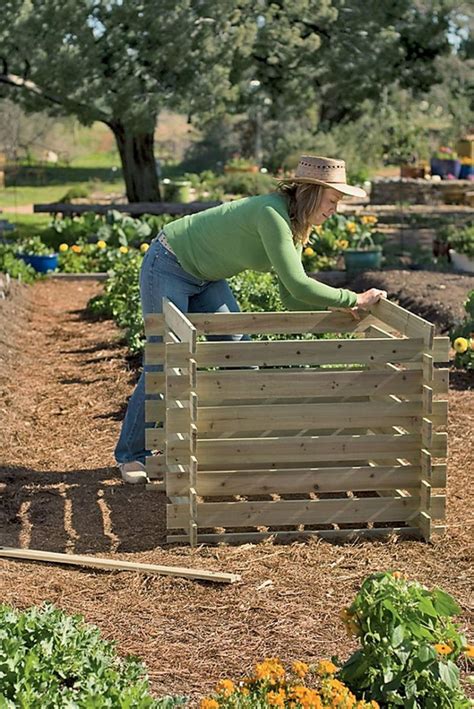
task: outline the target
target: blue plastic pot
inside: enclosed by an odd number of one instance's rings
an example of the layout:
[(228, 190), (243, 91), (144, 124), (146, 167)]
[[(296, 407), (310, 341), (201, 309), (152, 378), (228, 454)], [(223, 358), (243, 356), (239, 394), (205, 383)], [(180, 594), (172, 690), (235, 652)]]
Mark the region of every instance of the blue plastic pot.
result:
[(474, 165), (464, 164), (462, 164), (459, 176), (459, 179), (472, 179), (474, 176)]
[(37, 272), (41, 273), (45, 273), (52, 270), (56, 269), (58, 265), (58, 254), (46, 255), (18, 254), (18, 257), (22, 259), (26, 263), (32, 266)]
[(381, 269), (382, 250), (379, 248), (365, 250), (359, 249), (347, 249), (343, 252), (346, 270), (351, 272), (374, 269)]

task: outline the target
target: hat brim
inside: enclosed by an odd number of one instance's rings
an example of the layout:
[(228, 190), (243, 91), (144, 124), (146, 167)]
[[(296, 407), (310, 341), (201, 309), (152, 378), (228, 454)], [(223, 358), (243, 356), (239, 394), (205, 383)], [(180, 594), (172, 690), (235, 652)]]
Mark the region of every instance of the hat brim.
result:
[(330, 183), (314, 178), (300, 178), (302, 177), (294, 178), (287, 178), (287, 182), (302, 183), (307, 183), (318, 184), (330, 188), (347, 195), (364, 198), (368, 197), (367, 193), (361, 188), (343, 183)]

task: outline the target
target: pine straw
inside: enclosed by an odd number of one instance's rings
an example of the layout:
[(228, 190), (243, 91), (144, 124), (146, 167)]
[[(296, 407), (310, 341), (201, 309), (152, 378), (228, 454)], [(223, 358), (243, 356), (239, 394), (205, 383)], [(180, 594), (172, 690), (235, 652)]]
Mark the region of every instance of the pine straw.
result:
[(221, 676), (241, 677), (265, 656), (312, 661), (335, 653), (344, 659), (356, 646), (346, 635), (337, 613), (351, 600), (368, 573), (395, 568), (430, 587), (438, 585), (453, 595), (462, 607), (461, 626), (472, 636), (472, 556), (471, 491), (473, 411), (473, 391), (450, 390), (450, 446), (448, 502), (448, 534), (434, 545), (397, 541), (333, 545), (320, 540), (282, 545), (267, 543), (236, 547), (202, 548), (172, 547), (164, 545), (164, 495), (121, 484), (113, 464), (113, 451), (126, 398), (132, 390), (135, 374), (126, 364), (126, 351), (112, 322), (88, 322), (82, 308), (100, 288), (96, 283), (44, 281), (21, 293), (25, 299), (0, 303), (0, 322), (9, 342), (7, 368), (10, 375), (0, 401), (4, 423), (0, 440), (3, 462), (0, 479), (3, 501), (0, 517), (0, 544), (64, 552), (87, 553), (160, 564), (193, 566), (242, 574), (242, 581), (231, 587), (123, 572), (103, 572), (1, 559), (1, 600), (22, 608), (48, 600), (69, 612), (82, 613), (88, 621), (97, 624), (106, 638), (116, 640), (119, 652), (138, 654), (147, 666), (155, 694), (182, 693), (196, 697), (209, 691)]

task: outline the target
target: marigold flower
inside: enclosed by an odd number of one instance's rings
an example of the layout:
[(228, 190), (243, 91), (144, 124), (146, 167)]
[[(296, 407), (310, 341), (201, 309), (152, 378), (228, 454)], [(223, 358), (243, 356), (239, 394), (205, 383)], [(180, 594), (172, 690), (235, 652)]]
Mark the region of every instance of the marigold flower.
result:
[(255, 674), (255, 678), (258, 680), (267, 680), (271, 682), (276, 682), (285, 678), (285, 670), (277, 658), (267, 658), (265, 661), (256, 665)]
[(271, 706), (280, 707), (284, 707), (285, 705), (286, 694), (284, 689), (282, 687), (278, 692), (272, 691), (268, 692), (266, 697), (267, 703)]
[(128, 247), (124, 246), (120, 246), (119, 251), (119, 252), (123, 254), (127, 254), (129, 250)]
[(145, 243), (142, 243), (140, 246), (140, 250), (143, 254), (144, 253), (149, 249), (149, 244)]
[[(318, 663), (317, 670), (317, 675), (332, 675), (337, 671), (337, 667), (331, 661), (327, 660), (322, 660)], [(336, 681), (338, 680), (333, 680)]]
[(292, 669), (295, 674), (301, 678), (304, 678), (307, 674), (309, 670), (309, 668), (307, 664), (301, 661), (294, 661), (292, 664)]
[(232, 680), (228, 679), (223, 679), (218, 682), (216, 689), (217, 692), (227, 697), (234, 693), (236, 688)]
[(97, 243), (97, 247), (102, 250), (106, 248), (107, 246), (106, 242), (103, 240), (99, 240)]
[(453, 651), (451, 647), (448, 645), (444, 643), (438, 643), (434, 645), (434, 649), (438, 652), (438, 654), (444, 655), (448, 655), (449, 654)]
[(200, 709), (219, 709), (219, 703), (215, 700), (211, 698), (205, 698), (201, 700), (200, 705)]
[(472, 645), (467, 645), (464, 649), (464, 654), (467, 656), (465, 657), (474, 658), (474, 646)]
[(462, 354), (462, 353), (466, 352), (469, 346), (469, 344), (466, 338), (462, 337), (459, 337), (454, 340), (453, 346), (456, 351), (457, 352)]
[(348, 248), (349, 244), (348, 240), (344, 239), (340, 239), (342, 240), (336, 240), (335, 245), (336, 247), (342, 249), (340, 250), (344, 250)]
[(315, 252), (314, 251), (312, 248), (313, 247), (306, 247), (303, 252), (304, 255), (308, 257), (309, 257), (313, 256)]
[(394, 578), (398, 580), (403, 578), (403, 576), (402, 572), (398, 571), (396, 571), (392, 574)]
[(59, 251), (61, 252), (65, 252), (67, 251), (69, 247), (68, 244), (64, 243), (63, 243), (59, 245)]
[(74, 253), (81, 253), (82, 249), (82, 247), (78, 245), (73, 245), (72, 244), (71, 249)]
[(357, 224), (356, 226), (355, 222), (350, 222), (350, 221), (346, 223), (346, 227), (349, 232), (354, 233), (356, 230), (357, 232)]

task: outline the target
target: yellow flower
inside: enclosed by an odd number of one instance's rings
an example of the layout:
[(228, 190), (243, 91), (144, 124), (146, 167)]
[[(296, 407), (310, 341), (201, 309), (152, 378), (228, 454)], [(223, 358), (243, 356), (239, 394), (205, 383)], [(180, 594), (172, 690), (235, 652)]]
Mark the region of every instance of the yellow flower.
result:
[(350, 222), (350, 221), (346, 223), (346, 227), (349, 232), (354, 233), (356, 230), (357, 232), (357, 224), (356, 226), (355, 222)]
[(329, 660), (321, 660), (317, 667), (317, 674), (322, 675), (329, 675), (333, 674), (337, 671), (337, 667)]
[(299, 661), (294, 661), (292, 665), (292, 669), (295, 674), (301, 678), (305, 677), (309, 670), (309, 668), (307, 664), (303, 662)]
[(71, 245), (71, 250), (75, 253), (81, 253), (82, 249), (81, 246), (77, 245), (73, 245), (72, 247)]
[(284, 689), (282, 688), (277, 692), (271, 691), (267, 693), (266, 700), (270, 706), (280, 707), (284, 707), (285, 705), (286, 694)]
[(464, 648), (464, 654), (467, 656), (465, 657), (474, 658), (474, 647), (473, 645), (469, 645)]
[(235, 686), (231, 679), (223, 679), (218, 682), (216, 689), (217, 692), (224, 695), (226, 697), (228, 697), (235, 692)]
[(453, 346), (457, 353), (463, 353), (467, 351), (469, 344), (466, 338), (462, 337), (459, 337), (454, 340)]
[(99, 240), (97, 243), (97, 247), (100, 249), (105, 249), (107, 246), (106, 242), (103, 240)]
[(64, 243), (63, 243), (59, 245), (59, 251), (61, 252), (65, 252), (69, 249), (68, 244)]
[(140, 246), (140, 250), (143, 254), (144, 253), (149, 249), (149, 244), (145, 243), (142, 243)]
[(448, 655), (452, 652), (452, 648), (448, 645), (444, 643), (439, 643), (434, 645), (434, 649), (438, 652), (438, 654), (444, 655)]
[(201, 700), (200, 705), (200, 709), (219, 709), (219, 703), (215, 700), (211, 698), (205, 698)]
[(306, 247), (303, 252), (304, 255), (309, 257), (313, 256), (315, 252), (314, 251), (311, 247)]
[(377, 221), (377, 217), (374, 215), (366, 215), (361, 217), (361, 222), (365, 224), (375, 224)]
[(120, 246), (119, 251), (119, 252), (123, 254), (127, 254), (129, 250), (128, 247), (124, 246)]

